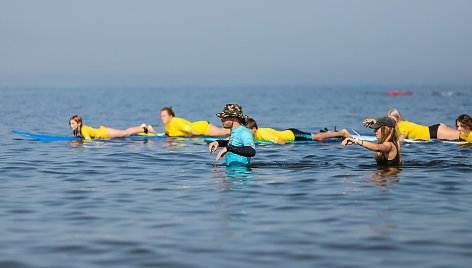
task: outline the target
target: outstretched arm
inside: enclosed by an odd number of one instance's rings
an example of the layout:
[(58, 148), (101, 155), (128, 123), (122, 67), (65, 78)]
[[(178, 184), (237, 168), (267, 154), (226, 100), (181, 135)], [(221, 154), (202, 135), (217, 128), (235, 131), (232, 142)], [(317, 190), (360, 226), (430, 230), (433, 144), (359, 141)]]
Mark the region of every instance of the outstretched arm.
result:
[(354, 138), (347, 138), (342, 141), (341, 145), (344, 146), (352, 145), (353, 144), (357, 144), (363, 147), (372, 151), (384, 153), (389, 153), (392, 147), (392, 143), (391, 142), (387, 142), (380, 144)]

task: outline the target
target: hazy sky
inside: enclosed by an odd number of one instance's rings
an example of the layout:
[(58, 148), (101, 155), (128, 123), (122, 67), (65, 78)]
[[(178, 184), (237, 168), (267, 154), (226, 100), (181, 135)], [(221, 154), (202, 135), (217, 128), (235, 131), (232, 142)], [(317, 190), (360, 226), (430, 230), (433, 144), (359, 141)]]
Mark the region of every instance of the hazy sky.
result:
[(74, 86), (89, 85), (114, 86), (159, 85), (262, 85), (377, 84), (472, 84), (472, 1), (468, 0), (348, 0), (344, 1), (332, 0), (250, 1), (200, 0), (150, 0), (120, 1), (114, 0), (48, 1), (0, 0), (0, 86), (21, 85), (41, 86), (56, 85)]

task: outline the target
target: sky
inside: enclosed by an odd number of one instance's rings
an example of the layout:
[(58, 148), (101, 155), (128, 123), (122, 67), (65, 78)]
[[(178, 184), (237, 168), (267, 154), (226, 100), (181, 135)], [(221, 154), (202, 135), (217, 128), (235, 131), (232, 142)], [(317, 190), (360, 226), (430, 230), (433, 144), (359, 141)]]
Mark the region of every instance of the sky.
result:
[(0, 0), (0, 86), (112, 86), (247, 85), (282, 85), (431, 84), (472, 85), (472, 0), (344, 0), (286, 0), (240, 0), (236, 1), (216, 0), (141, 0), (131, 1), (109, 0), (84, 0), (78, 1), (56, 0)]

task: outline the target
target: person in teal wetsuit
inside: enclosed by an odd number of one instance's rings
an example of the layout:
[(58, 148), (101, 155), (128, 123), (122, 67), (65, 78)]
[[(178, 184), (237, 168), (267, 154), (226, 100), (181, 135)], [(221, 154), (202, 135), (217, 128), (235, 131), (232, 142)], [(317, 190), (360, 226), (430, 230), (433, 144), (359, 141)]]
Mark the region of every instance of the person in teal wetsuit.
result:
[(209, 144), (209, 150), (210, 154), (214, 153), (218, 147), (223, 147), (217, 154), (215, 159), (218, 161), (222, 156), (225, 156), (225, 161), (227, 166), (234, 165), (246, 166), (250, 164), (251, 157), (255, 156), (256, 152), (253, 136), (249, 130), (245, 126), (246, 120), (248, 116), (244, 114), (241, 106), (237, 104), (226, 104), (222, 112), (216, 114), (217, 117), (221, 118), (223, 127), (231, 130), (229, 140), (217, 140)]

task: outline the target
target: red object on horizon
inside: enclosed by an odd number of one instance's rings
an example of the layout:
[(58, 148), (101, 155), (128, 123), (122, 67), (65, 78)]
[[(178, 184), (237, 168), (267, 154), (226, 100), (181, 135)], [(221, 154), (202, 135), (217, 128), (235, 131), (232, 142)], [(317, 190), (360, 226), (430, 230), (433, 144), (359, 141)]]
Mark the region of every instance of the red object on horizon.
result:
[(413, 91), (409, 90), (388, 90), (387, 92), (386, 90), (386, 95), (391, 96), (408, 96), (413, 94)]

